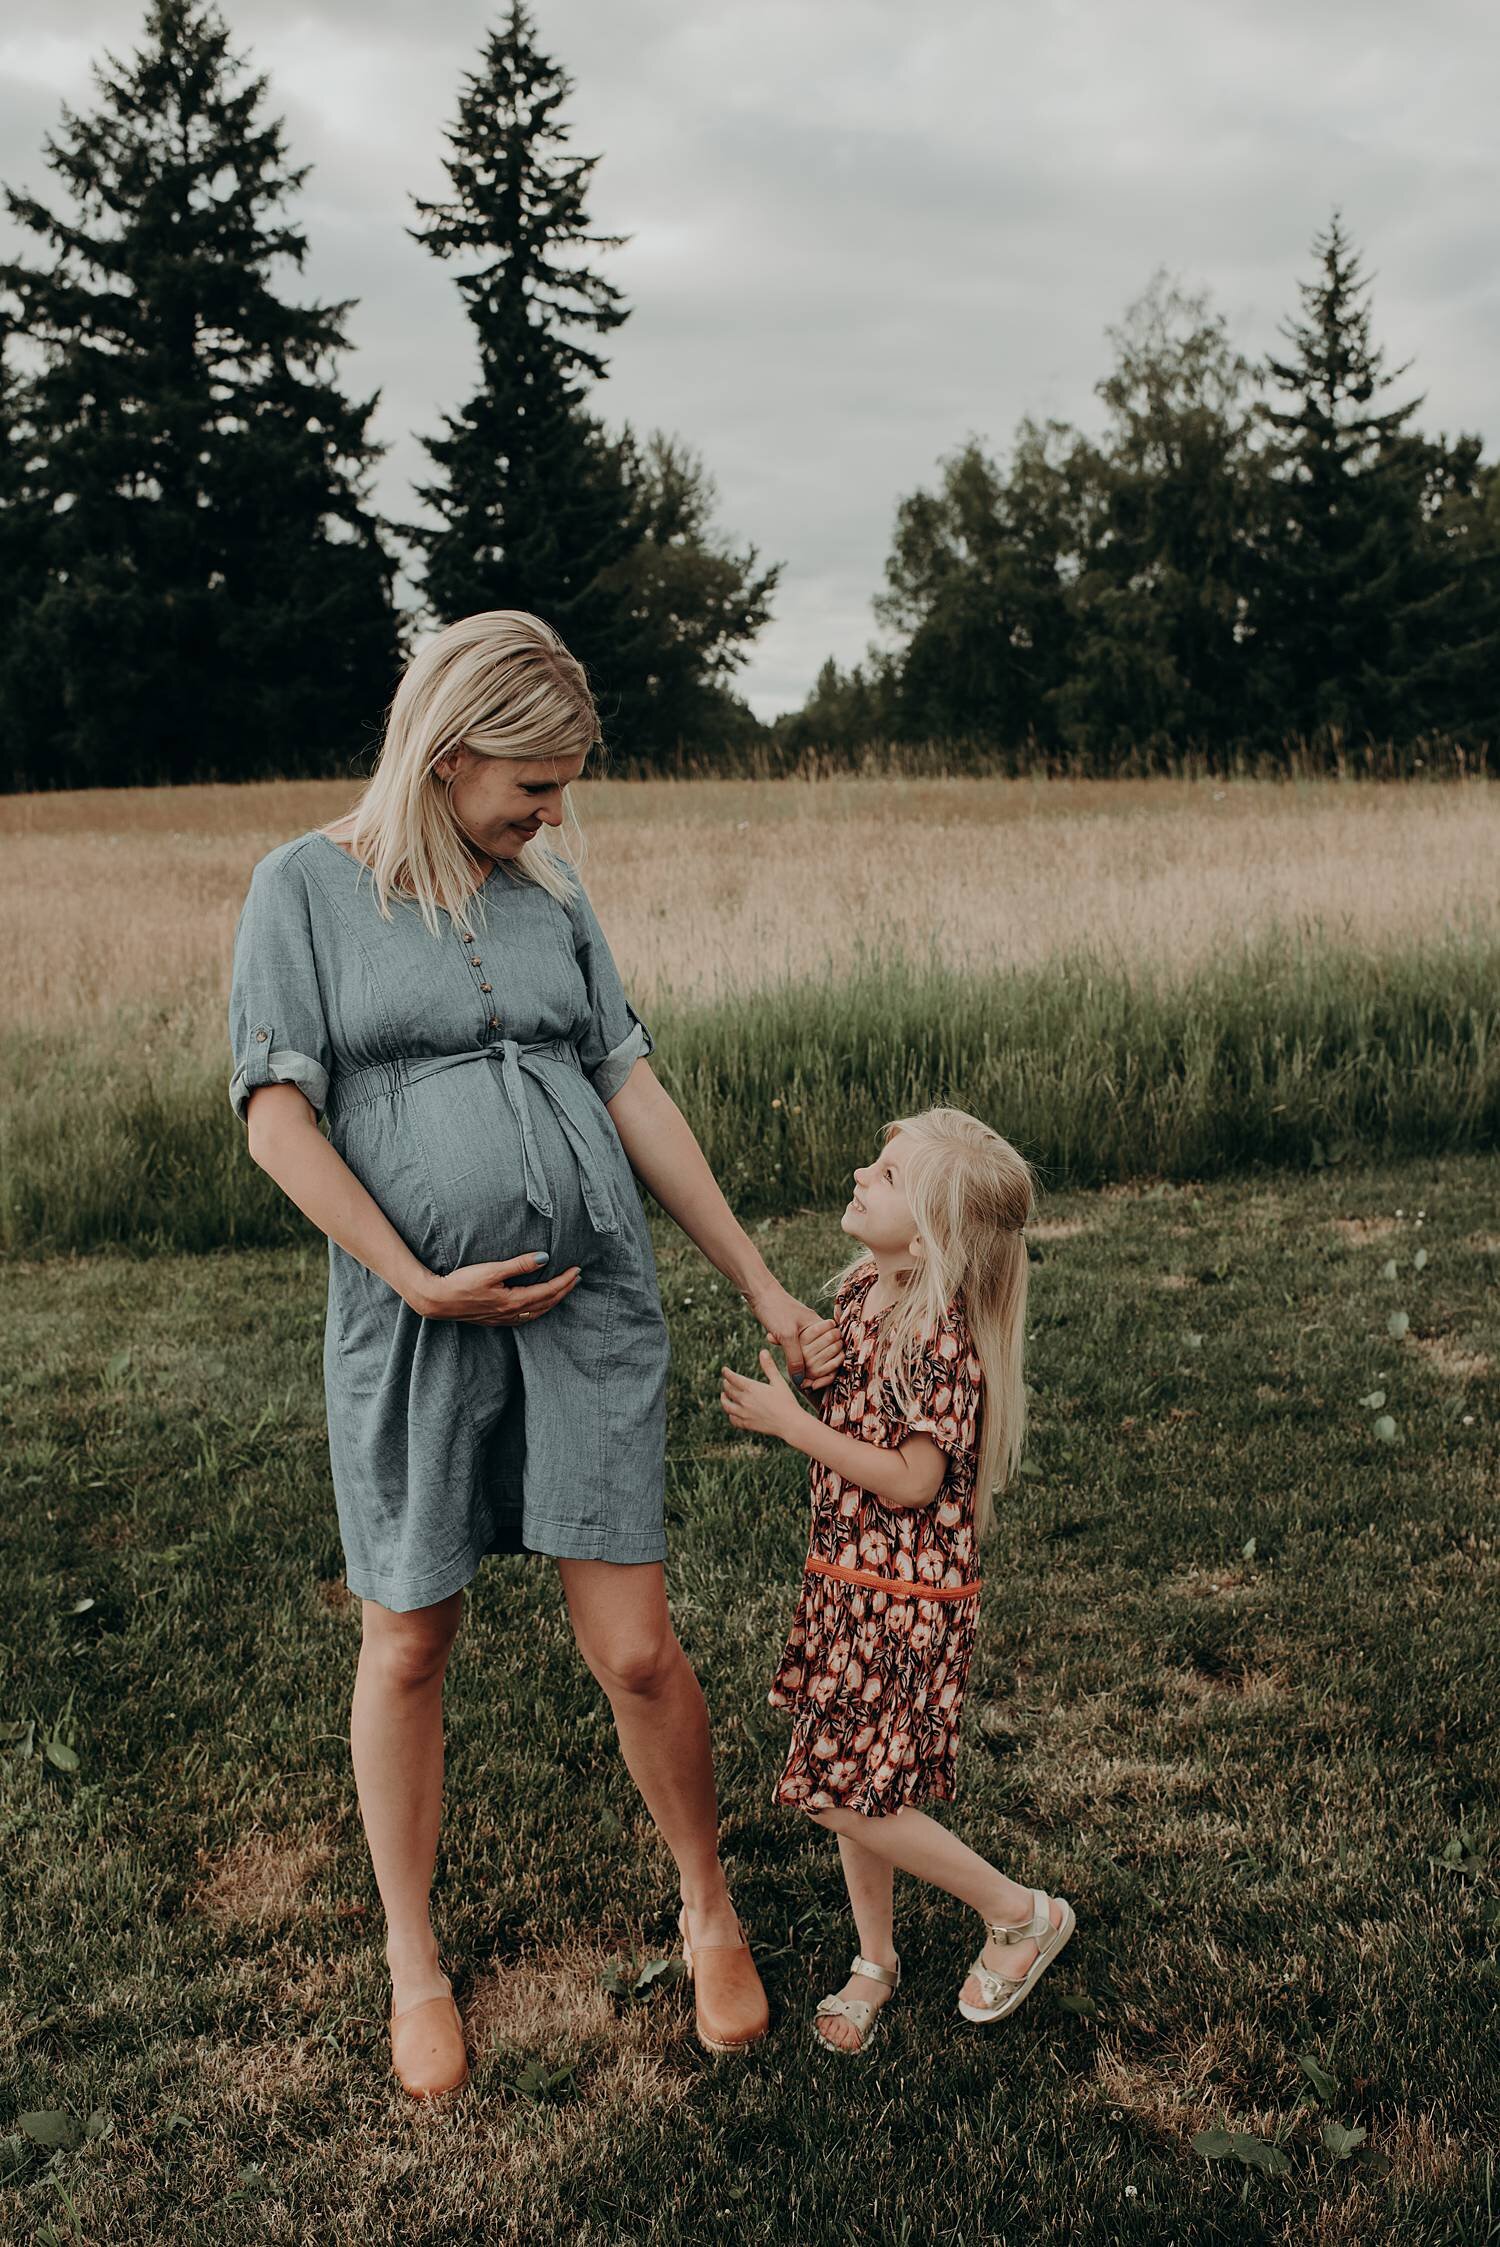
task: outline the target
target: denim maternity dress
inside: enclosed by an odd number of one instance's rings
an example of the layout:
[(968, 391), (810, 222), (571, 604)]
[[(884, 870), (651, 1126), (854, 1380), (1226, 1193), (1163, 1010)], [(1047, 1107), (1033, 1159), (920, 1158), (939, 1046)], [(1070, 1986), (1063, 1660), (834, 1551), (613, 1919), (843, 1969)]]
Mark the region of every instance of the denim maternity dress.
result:
[(435, 1604), (470, 1582), (484, 1553), (521, 1551), (629, 1563), (662, 1561), (667, 1337), (650, 1237), (635, 1178), (606, 1105), (655, 1041), (626, 1000), (609, 947), (581, 884), (567, 906), (497, 862), (473, 914), (428, 932), (414, 903), (393, 898), (389, 922), (378, 912), (367, 871), (317, 830), (274, 849), (256, 865), (236, 931), (230, 1005), (231, 1103), (243, 1119), (254, 1089), (293, 1082), (327, 1123), (331, 1142), (416, 1255), (433, 1272), (545, 1250), (538, 1278), (580, 1266), (572, 1293), (528, 1324), (501, 1328), (420, 1316), (385, 1282), (330, 1240), (324, 1368), (331, 1469), (350, 1591), (397, 1611)]

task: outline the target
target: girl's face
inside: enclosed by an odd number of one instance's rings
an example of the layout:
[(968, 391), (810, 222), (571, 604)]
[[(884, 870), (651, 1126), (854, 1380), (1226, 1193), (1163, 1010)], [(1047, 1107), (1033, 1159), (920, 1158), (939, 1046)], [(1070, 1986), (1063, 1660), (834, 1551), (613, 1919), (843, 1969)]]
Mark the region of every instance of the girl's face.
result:
[(841, 1228), (875, 1252), (894, 1254), (917, 1252), (914, 1218), (904, 1190), (902, 1171), (904, 1139), (900, 1132), (891, 1136), (872, 1165), (854, 1169), (855, 1191), (841, 1218)]
[(440, 759), (434, 769), (442, 780), (452, 779), (450, 802), (461, 831), (492, 860), (516, 859), (528, 841), (544, 826), (557, 827), (563, 821), (563, 789), (579, 778), (586, 761), (586, 751), (567, 757), (522, 760), (481, 755), (466, 746)]

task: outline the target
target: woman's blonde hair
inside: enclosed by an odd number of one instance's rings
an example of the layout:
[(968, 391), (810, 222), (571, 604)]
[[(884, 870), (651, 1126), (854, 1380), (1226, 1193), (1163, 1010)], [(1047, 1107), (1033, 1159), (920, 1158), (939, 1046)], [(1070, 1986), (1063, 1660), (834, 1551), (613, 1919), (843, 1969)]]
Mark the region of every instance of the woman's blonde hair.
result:
[[(976, 1534), (981, 1537), (991, 1522), (993, 1494), (1008, 1487), (1020, 1463), (1026, 1431), (1024, 1350), (1030, 1255), (1022, 1229), (1035, 1208), (1036, 1180), (1031, 1166), (1001, 1134), (962, 1110), (938, 1107), (882, 1126), (883, 1143), (899, 1132), (903, 1138), (901, 1179), (923, 1254), (913, 1265), (910, 1281), (883, 1323), (877, 1362), (904, 1412), (916, 1409), (911, 1381), (920, 1357), (920, 1337), (932, 1334), (959, 1292), (983, 1378), (976, 1487)], [(865, 1250), (836, 1274), (835, 1287), (869, 1260)]]
[[(454, 817), (448, 788), (434, 768), (445, 755), (463, 746), (482, 756), (522, 760), (573, 756), (598, 746), (600, 724), (585, 670), (550, 626), (526, 612), (496, 609), (456, 620), (423, 645), (405, 669), (392, 701), (376, 766), (344, 833), (350, 851), (369, 869), (379, 910), (389, 920), (391, 895), (416, 900), (429, 931), (440, 935), (439, 908), (455, 918), (483, 918), (483, 901), (475, 890), (472, 854)], [(566, 787), (562, 805), (572, 831), (567, 842), (551, 845), (533, 837), (506, 866), (513, 877), (534, 882), (566, 905), (574, 891), (572, 872), (584, 862), (583, 836)]]

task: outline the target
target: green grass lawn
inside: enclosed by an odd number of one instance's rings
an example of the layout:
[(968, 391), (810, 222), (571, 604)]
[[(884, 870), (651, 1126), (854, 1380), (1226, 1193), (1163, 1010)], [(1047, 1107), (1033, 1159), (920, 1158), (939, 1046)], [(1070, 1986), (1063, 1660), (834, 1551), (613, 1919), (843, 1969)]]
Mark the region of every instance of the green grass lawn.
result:
[[(803, 1552), (804, 1462), (735, 1437), (716, 1407), (718, 1363), (754, 1361), (749, 1318), (669, 1226), (656, 1231), (676, 1353), (668, 1475), (673, 1609), (714, 1714), (728, 1858), (774, 2003), (773, 2034), (748, 2057), (714, 2062), (692, 2040), (686, 1989), (669, 1976), (615, 1998), (600, 1977), (670, 1953), (675, 1885), (620, 1765), (604, 1705), (577, 1660), (546, 1563), (488, 1562), (455, 1661), (440, 1929), (478, 2052), (472, 2093), (443, 2113), (413, 2109), (389, 2084), (377, 1920), (344, 1742), (359, 1618), (342, 1585), (321, 1418), (322, 1247), (138, 1260), (120, 1255), (7, 1267), (0, 1645), (0, 2237), (47, 2242), (762, 2242), (1480, 2242), (1500, 2218), (1483, 2139), (1492, 2116), (1495, 1971), (1483, 1792), (1497, 1669), (1493, 1623), (1498, 1218), (1493, 1163), (1455, 1156), (1411, 1165), (1051, 1198), (1033, 1271), (1031, 1465), (994, 1533), (953, 1823), (1019, 1878), (1067, 1892), (1080, 1925), (1066, 1958), (1014, 2020), (989, 2032), (960, 2022), (953, 2003), (979, 1927), (957, 1904), (904, 1883), (897, 1893), (906, 1981), (866, 2064), (815, 2052), (807, 2023), (852, 1949), (833, 1844), (769, 1802), (784, 1733), (763, 1695)], [(844, 1249), (831, 1219), (804, 1214), (761, 1228), (777, 1273), (809, 1294)], [(51, 2152), (20, 2121), (50, 2111), (91, 2135)]]

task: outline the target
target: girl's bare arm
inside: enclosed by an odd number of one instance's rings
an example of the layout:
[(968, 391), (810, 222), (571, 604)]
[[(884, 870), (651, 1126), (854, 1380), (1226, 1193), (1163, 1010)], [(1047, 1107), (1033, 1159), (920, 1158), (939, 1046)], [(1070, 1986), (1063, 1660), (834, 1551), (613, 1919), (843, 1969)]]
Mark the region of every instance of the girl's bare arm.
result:
[(948, 1459), (940, 1446), (925, 1433), (914, 1432), (896, 1449), (871, 1444), (828, 1426), (800, 1402), (781, 1376), (768, 1350), (759, 1353), (765, 1380), (759, 1381), (721, 1367), (721, 1405), (734, 1426), (777, 1437), (829, 1468), (847, 1482), (869, 1492), (895, 1508), (920, 1508), (933, 1502), (943, 1484)]
[(785, 1439), (795, 1448), (828, 1467), (845, 1481), (871, 1493), (895, 1509), (920, 1509), (932, 1503), (941, 1489), (947, 1466), (947, 1456), (931, 1437), (915, 1432), (894, 1450), (868, 1443), (831, 1428), (804, 1410), (799, 1412), (800, 1424), (789, 1428)]

